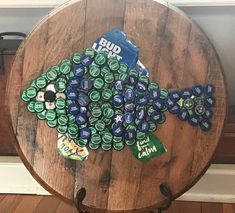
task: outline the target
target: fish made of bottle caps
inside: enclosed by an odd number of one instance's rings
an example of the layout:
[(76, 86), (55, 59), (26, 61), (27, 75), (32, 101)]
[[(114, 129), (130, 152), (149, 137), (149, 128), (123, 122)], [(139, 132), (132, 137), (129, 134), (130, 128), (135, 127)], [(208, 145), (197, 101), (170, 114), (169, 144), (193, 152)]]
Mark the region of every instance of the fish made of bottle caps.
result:
[[(59, 65), (53, 65), (50, 69), (34, 80), (30, 84), (22, 93), (21, 97), (27, 104), (27, 109), (31, 112), (36, 114), (37, 118), (46, 122), (49, 127), (58, 129), (58, 147), (60, 154), (68, 158), (78, 160), (86, 160), (89, 154), (89, 150), (95, 150), (101, 148), (105, 151), (112, 149), (120, 151), (126, 146), (130, 147), (134, 156), (142, 162), (146, 162), (153, 157), (158, 156), (167, 151), (161, 141), (153, 134), (157, 129), (158, 125), (163, 124), (166, 119), (165, 112), (168, 111), (176, 116), (182, 121), (188, 122), (189, 125), (200, 128), (203, 131), (209, 131), (212, 125), (211, 120), (213, 114), (212, 109), (215, 103), (215, 97), (213, 96), (215, 89), (212, 84), (203, 85), (195, 85), (191, 88), (170, 91), (165, 88), (161, 88), (158, 83), (150, 81), (147, 70), (135, 57), (139, 55), (135, 45), (130, 49), (131, 42), (127, 40), (128, 45), (125, 45), (125, 40), (123, 40), (123, 32), (120, 31), (120, 38), (117, 36), (118, 32), (115, 28), (115, 39), (106, 36), (105, 41), (109, 48), (113, 47), (116, 52), (105, 51), (104, 47), (98, 50), (95, 48), (87, 48), (81, 53), (75, 52), (70, 59), (63, 59)], [(124, 55), (119, 56), (115, 55), (119, 49), (124, 47), (127, 48)], [(132, 58), (126, 59), (128, 51), (133, 51), (131, 55)], [(109, 31), (108, 36), (112, 35)], [(127, 64), (131, 64), (130, 68)], [(121, 47), (116, 47), (120, 44)]]

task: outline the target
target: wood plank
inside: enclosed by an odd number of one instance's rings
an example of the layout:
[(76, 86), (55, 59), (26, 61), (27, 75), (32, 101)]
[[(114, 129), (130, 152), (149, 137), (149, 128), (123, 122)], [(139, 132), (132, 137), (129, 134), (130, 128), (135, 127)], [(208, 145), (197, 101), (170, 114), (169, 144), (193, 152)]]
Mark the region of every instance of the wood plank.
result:
[(223, 213), (221, 212), (225, 213), (223, 211), (223, 204), (221, 203), (201, 203), (202, 206), (201, 213), (212, 213), (210, 212), (217, 213)]
[(235, 213), (235, 204), (223, 204), (223, 213)]
[(19, 195), (13, 195), (9, 196), (5, 196), (0, 202), (0, 212), (5, 212), (3, 213), (7, 212), (11, 213), (14, 212), (14, 211), (20, 203), (22, 201), (23, 197)]
[(199, 202), (184, 202), (174, 201), (172, 204), (172, 205), (169, 209), (164, 212), (167, 213), (190, 213), (188, 212), (193, 213), (201, 213), (201, 203)]
[(50, 196), (44, 196), (38, 204), (36, 208), (35, 208), (33, 212), (36, 213), (42, 213), (40, 212), (47, 213), (54, 213), (58, 207), (61, 201), (58, 198)]

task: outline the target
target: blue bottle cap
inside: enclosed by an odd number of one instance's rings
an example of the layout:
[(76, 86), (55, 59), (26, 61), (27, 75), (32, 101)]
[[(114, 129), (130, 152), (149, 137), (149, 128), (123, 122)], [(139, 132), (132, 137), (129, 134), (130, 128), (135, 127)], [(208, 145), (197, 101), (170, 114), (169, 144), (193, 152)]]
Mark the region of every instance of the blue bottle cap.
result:
[(119, 124), (123, 123), (123, 115), (121, 113), (118, 113), (114, 114), (113, 120), (114, 118), (114, 123)]
[(75, 76), (80, 77), (82, 77), (84, 75), (85, 71), (85, 69), (82, 64), (75, 64), (74, 66), (73, 64), (72, 71), (73, 72)]
[(74, 89), (71, 89), (67, 91), (66, 95), (68, 99), (72, 100), (76, 100), (78, 95), (78, 91)]
[(205, 112), (202, 117), (206, 119), (208, 119), (212, 118), (213, 114), (212, 110), (210, 109), (206, 109)]
[(160, 111), (164, 108), (164, 104), (163, 101), (159, 100), (155, 100), (153, 103), (153, 108), (158, 111)]
[(178, 118), (183, 121), (186, 121), (187, 120), (189, 115), (187, 110), (185, 109), (181, 109), (178, 114)]
[(176, 102), (181, 98), (180, 95), (181, 94), (177, 91), (174, 91), (170, 93), (170, 95), (171, 99), (175, 101)]
[(189, 89), (183, 89), (181, 92), (181, 96), (183, 99), (190, 98), (192, 94), (192, 91)]
[(168, 109), (170, 113), (171, 112), (173, 114), (178, 114), (180, 110), (180, 108), (179, 104), (176, 103), (174, 106)]
[(146, 113), (147, 115), (146, 110), (144, 107), (137, 107), (136, 111), (135, 115), (136, 113), (136, 119), (137, 117), (140, 121), (141, 120), (146, 118)]
[(87, 116), (85, 114), (79, 113), (76, 118), (76, 120), (77, 124), (81, 125), (87, 122)]
[(155, 111), (153, 111), (150, 115), (151, 120), (155, 123), (159, 123), (162, 119), (162, 113)]
[(124, 99), (127, 103), (127, 101), (132, 101), (134, 98), (134, 91), (131, 89), (127, 89), (124, 93)]
[(79, 108), (77, 104), (73, 103), (74, 104), (70, 104), (68, 107), (68, 110), (70, 114), (75, 115), (77, 115), (79, 111)]
[(123, 135), (123, 131), (124, 131), (122, 126), (117, 124), (114, 124), (112, 127), (112, 131), (114, 136), (118, 136), (118, 137)]
[(168, 109), (174, 106), (176, 101), (171, 97), (167, 97), (165, 100), (165, 105)]
[(192, 115), (188, 117), (188, 121), (190, 125), (195, 126), (197, 126), (199, 124), (200, 120), (200, 118), (199, 117), (195, 115)]
[(125, 132), (125, 139), (130, 140), (136, 139), (136, 131), (132, 130), (129, 130)]
[(214, 106), (216, 100), (215, 99), (213, 96), (208, 96), (204, 98), (204, 103), (206, 107), (210, 107)]
[(200, 122), (200, 126), (201, 130), (206, 131), (210, 130), (212, 126), (211, 122), (208, 120), (204, 120)]
[(85, 127), (86, 128), (82, 128), (80, 131), (80, 137), (83, 139), (89, 139), (91, 136), (91, 130), (90, 129)]
[(124, 104), (126, 105), (124, 107), (125, 111), (129, 112), (134, 110), (135, 108), (135, 104), (132, 102), (128, 102)]
[(80, 109), (80, 113), (86, 114), (88, 111), (88, 107), (84, 106), (81, 106)]
[(126, 112), (124, 115), (124, 122), (127, 124), (129, 124), (133, 122), (134, 121), (134, 117), (133, 113), (129, 112)]
[(92, 81), (89, 79), (84, 79), (82, 80), (80, 85), (82, 89), (88, 91), (92, 89)]
[(80, 79), (76, 77), (71, 77), (73, 78), (69, 78), (68, 83), (70, 87), (77, 88), (80, 84)]
[(148, 122), (146, 121), (141, 121), (138, 125), (138, 129), (142, 132), (147, 132), (149, 130), (150, 126)]
[(159, 99), (160, 97), (160, 89), (158, 88), (151, 88), (149, 92), (149, 95), (150, 99), (155, 100)]
[(124, 89), (124, 82), (120, 80), (116, 81), (114, 86), (116, 90), (121, 91)]
[(89, 98), (85, 93), (81, 92), (80, 92), (78, 96), (78, 97), (77, 101), (80, 106), (84, 107), (88, 105), (89, 103)]
[(142, 106), (146, 106), (148, 102), (148, 100), (147, 96), (143, 95), (142, 95), (138, 97), (137, 96), (137, 101), (136, 99), (137, 105)]
[(81, 61), (82, 65), (87, 66), (89, 66), (92, 62), (93, 61), (91, 57), (87, 55), (82, 55), (80, 58), (80, 63)]
[(137, 83), (137, 90), (141, 92), (145, 92), (147, 90), (147, 86), (148, 86), (146, 82), (140, 81)]
[(123, 104), (123, 97), (120, 95), (115, 95), (113, 98), (113, 103), (115, 106), (119, 106)]
[(209, 96), (213, 94), (215, 92), (215, 88), (212, 84), (208, 84), (206, 85), (205, 85), (203, 89), (205, 94)]
[(200, 96), (202, 94), (203, 90), (202, 86), (201, 85), (197, 85), (193, 87), (192, 90), (193, 95), (198, 96)]

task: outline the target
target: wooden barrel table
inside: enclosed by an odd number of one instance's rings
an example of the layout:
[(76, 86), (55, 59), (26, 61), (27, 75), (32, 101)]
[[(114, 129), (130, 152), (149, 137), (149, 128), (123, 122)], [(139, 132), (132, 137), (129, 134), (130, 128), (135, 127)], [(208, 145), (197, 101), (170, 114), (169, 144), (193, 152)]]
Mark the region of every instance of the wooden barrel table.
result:
[[(46, 189), (53, 194), (73, 204), (77, 191), (81, 188), (86, 188), (86, 196), (83, 202), (84, 208), (91, 212), (142, 211), (146, 212), (150, 209), (163, 205), (166, 199), (158, 188), (162, 183), (166, 184), (171, 190), (174, 199), (178, 197), (196, 183), (206, 170), (217, 145), (223, 128), (226, 112), (226, 92), (224, 78), (219, 60), (214, 48), (207, 38), (197, 26), (178, 9), (162, 1), (144, 0), (75, 0), (67, 3), (47, 14), (32, 31), (22, 43), (18, 51), (8, 80), (7, 95), (10, 121), (17, 140), (16, 147), (22, 160), (35, 179)], [(83, 162), (66, 159), (60, 156), (57, 150), (57, 131), (48, 127), (45, 122), (36, 119), (35, 115), (27, 111), (25, 102), (20, 99), (20, 92), (28, 87), (29, 83), (48, 69), (52, 65), (58, 64), (63, 58), (71, 57), (72, 53), (90, 47), (94, 41), (104, 33), (112, 28), (118, 28), (124, 31), (129, 39), (140, 48), (140, 60), (149, 70), (150, 80), (159, 83), (161, 87), (172, 89), (178, 89), (191, 87), (196, 84), (204, 85), (209, 82), (215, 86), (216, 105), (213, 107), (212, 130), (204, 132), (181, 121), (170, 113), (166, 113), (167, 120), (164, 124), (159, 126), (155, 134), (162, 140), (168, 151), (159, 157), (155, 157), (145, 164), (135, 158), (127, 146), (121, 151), (104, 151), (100, 149), (91, 152), (88, 160)]]

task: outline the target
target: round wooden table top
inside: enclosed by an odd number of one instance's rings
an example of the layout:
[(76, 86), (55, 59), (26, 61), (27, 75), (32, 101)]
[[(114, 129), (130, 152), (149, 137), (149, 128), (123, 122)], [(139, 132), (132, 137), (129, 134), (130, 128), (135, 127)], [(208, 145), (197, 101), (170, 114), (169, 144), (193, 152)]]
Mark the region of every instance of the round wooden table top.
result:
[[(206, 170), (219, 140), (223, 128), (226, 112), (226, 95), (225, 84), (221, 66), (215, 50), (207, 38), (195, 24), (180, 11), (164, 2), (149, 0), (78, 0), (67, 3), (48, 14), (34, 29), (27, 37), (18, 50), (10, 75), (7, 88), (9, 110), (12, 126), (18, 142), (16, 146), (20, 156), (28, 169), (37, 181), (50, 192), (68, 201), (72, 202), (77, 191), (82, 187), (86, 188), (87, 193), (83, 204), (90, 209), (112, 210), (122, 210), (145, 209), (162, 205), (165, 199), (159, 190), (159, 185), (164, 182), (170, 187), (175, 198), (190, 188), (201, 176)], [(56, 148), (57, 131), (48, 127), (44, 121), (37, 120), (35, 114), (27, 112), (26, 105), (20, 98), (20, 92), (28, 87), (29, 83), (52, 65), (58, 64), (64, 57), (71, 57), (72, 53), (90, 47), (96, 38), (112, 28), (120, 28), (126, 33), (127, 38), (140, 47), (140, 61), (149, 68), (151, 81), (158, 82), (160, 86), (170, 89), (179, 89), (199, 84), (212, 83), (216, 88), (216, 104), (213, 109), (212, 128), (209, 132), (204, 132), (181, 121), (174, 115), (166, 113), (167, 121), (154, 132), (163, 142), (168, 152), (143, 164), (135, 158), (127, 146), (121, 152), (99, 150), (91, 152), (88, 160), (83, 162), (66, 159), (60, 156)]]

